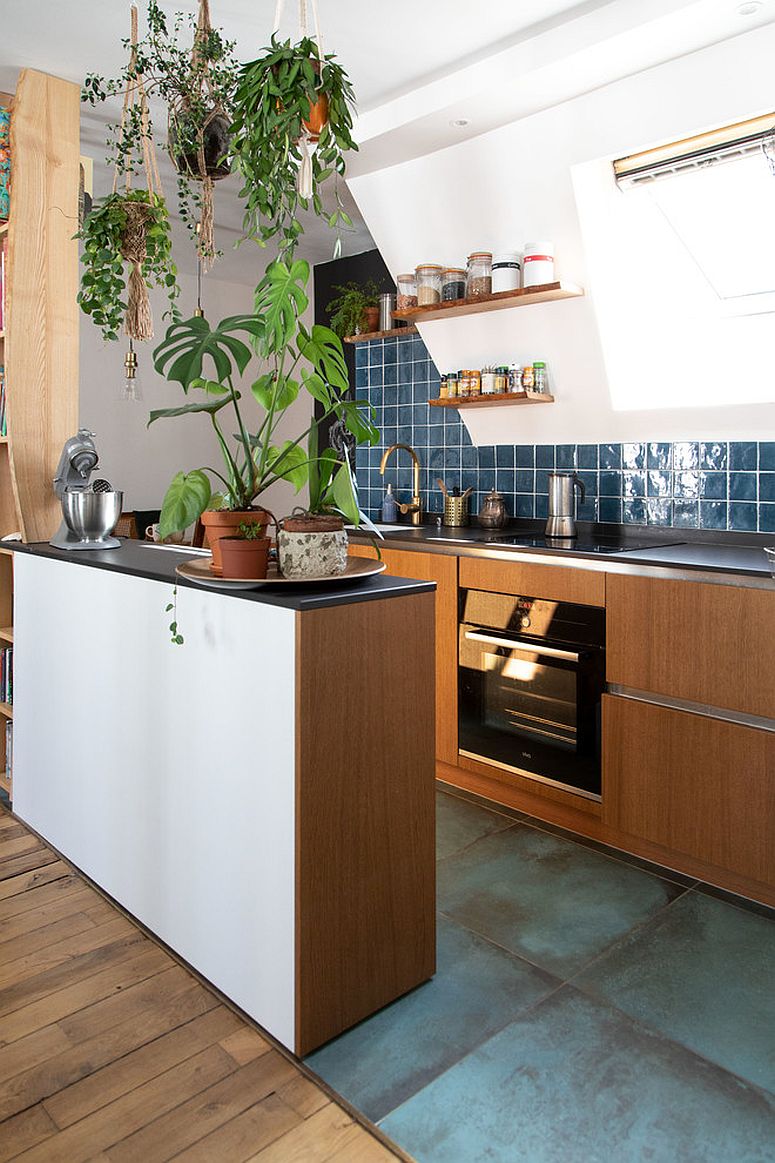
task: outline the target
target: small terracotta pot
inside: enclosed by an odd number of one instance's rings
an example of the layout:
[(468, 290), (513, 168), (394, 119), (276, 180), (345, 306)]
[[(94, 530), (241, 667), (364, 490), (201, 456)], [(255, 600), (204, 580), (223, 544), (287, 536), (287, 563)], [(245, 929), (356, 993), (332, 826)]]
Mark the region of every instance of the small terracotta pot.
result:
[(220, 575), (222, 570), (220, 540), (225, 537), (233, 536), (241, 523), (257, 522), (266, 527), (272, 518), (266, 510), (260, 509), (242, 511), (220, 510), (207, 510), (202, 513), (201, 519), (205, 529), (207, 543), (211, 549), (213, 558), (211, 568), (216, 575)]
[(363, 332), (368, 333), (377, 331), (379, 327), (379, 307), (368, 307), (364, 309), (362, 319), (362, 328)]
[(266, 537), (250, 540), (240, 537), (224, 536), (219, 541), (222, 564), (222, 575), (223, 579), (240, 580), (262, 579), (267, 576), (270, 539)]

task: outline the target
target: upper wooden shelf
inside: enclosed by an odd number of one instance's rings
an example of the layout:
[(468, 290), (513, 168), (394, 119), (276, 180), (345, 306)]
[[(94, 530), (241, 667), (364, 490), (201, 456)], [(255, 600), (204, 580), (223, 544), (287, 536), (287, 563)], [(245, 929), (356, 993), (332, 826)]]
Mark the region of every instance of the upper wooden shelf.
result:
[(7, 232), (9, 225), (8, 220), (0, 222), (0, 236)]
[(430, 406), (460, 409), (470, 407), (478, 407), (496, 404), (520, 405), (547, 404), (554, 402), (554, 397), (548, 394), (508, 393), (504, 394), (487, 394), (470, 397), (438, 398), (428, 400)]
[(352, 336), (345, 337), (344, 342), (350, 344), (360, 343), (368, 341), (394, 337), (398, 337), (416, 333), (417, 329), (414, 325), (409, 325), (382, 331), (362, 333)]
[(0, 628), (0, 640), (2, 640), (13, 644), (13, 626), (6, 627)]
[(12, 719), (13, 717), (13, 707), (11, 704), (0, 702), (0, 715), (7, 718)]
[(423, 322), (523, 306), (583, 296), (585, 291), (576, 284), (562, 281), (539, 286), (501, 292), (473, 299), (461, 299), (394, 311), (394, 317), (419, 322)]

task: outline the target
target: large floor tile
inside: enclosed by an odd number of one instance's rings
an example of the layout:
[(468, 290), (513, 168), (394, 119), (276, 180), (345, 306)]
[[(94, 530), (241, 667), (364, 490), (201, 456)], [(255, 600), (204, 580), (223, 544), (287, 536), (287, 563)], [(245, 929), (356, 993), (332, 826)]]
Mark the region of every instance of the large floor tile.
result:
[(611, 944), (657, 912), (683, 890), (676, 885), (567, 840), (518, 823), (510, 829), (483, 838), (438, 866), (438, 907), (445, 914), (559, 976), (568, 977)]
[(405, 996), (311, 1055), (306, 1062), (330, 1085), (374, 1121), (378, 1120), (520, 1012), (556, 987), (557, 980), (449, 922), (439, 922), (438, 970), (434, 979)]
[(514, 821), (505, 816), (449, 794), (440, 791), (436, 798), (436, 827), (437, 859), (443, 859), (463, 849), (482, 836), (513, 826)]
[(622, 1014), (565, 987), (494, 1036), (384, 1120), (381, 1128), (420, 1163), (642, 1163), (772, 1163), (775, 1138), (775, 1102), (681, 1047), (644, 1030)]
[(577, 984), (743, 1077), (775, 1092), (775, 922), (699, 893), (692, 891), (578, 977)]

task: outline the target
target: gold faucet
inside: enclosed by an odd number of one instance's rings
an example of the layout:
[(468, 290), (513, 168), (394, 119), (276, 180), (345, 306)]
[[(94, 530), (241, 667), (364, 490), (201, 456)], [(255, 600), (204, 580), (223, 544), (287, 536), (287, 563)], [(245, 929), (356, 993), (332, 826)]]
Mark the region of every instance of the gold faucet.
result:
[(410, 503), (398, 503), (398, 508), (402, 514), (411, 513), (411, 524), (419, 526), (422, 520), (422, 506), (420, 494), (420, 472), (421, 468), (420, 461), (415, 451), (412, 447), (402, 443), (396, 443), (387, 448), (382, 457), (379, 472), (384, 475), (387, 462), (391, 454), (398, 449), (405, 449), (413, 459), (413, 495)]

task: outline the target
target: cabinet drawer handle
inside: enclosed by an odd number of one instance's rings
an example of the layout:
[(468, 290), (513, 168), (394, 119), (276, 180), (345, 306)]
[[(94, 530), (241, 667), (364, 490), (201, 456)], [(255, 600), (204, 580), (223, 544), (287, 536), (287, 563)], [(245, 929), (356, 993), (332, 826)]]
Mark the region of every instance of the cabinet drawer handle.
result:
[(517, 640), (496, 637), (477, 631), (465, 631), (465, 639), (481, 642), (510, 649), (517, 649), (545, 656), (578, 662), (580, 657), (579, 653), (552, 648), (538, 644), (528, 643)]

